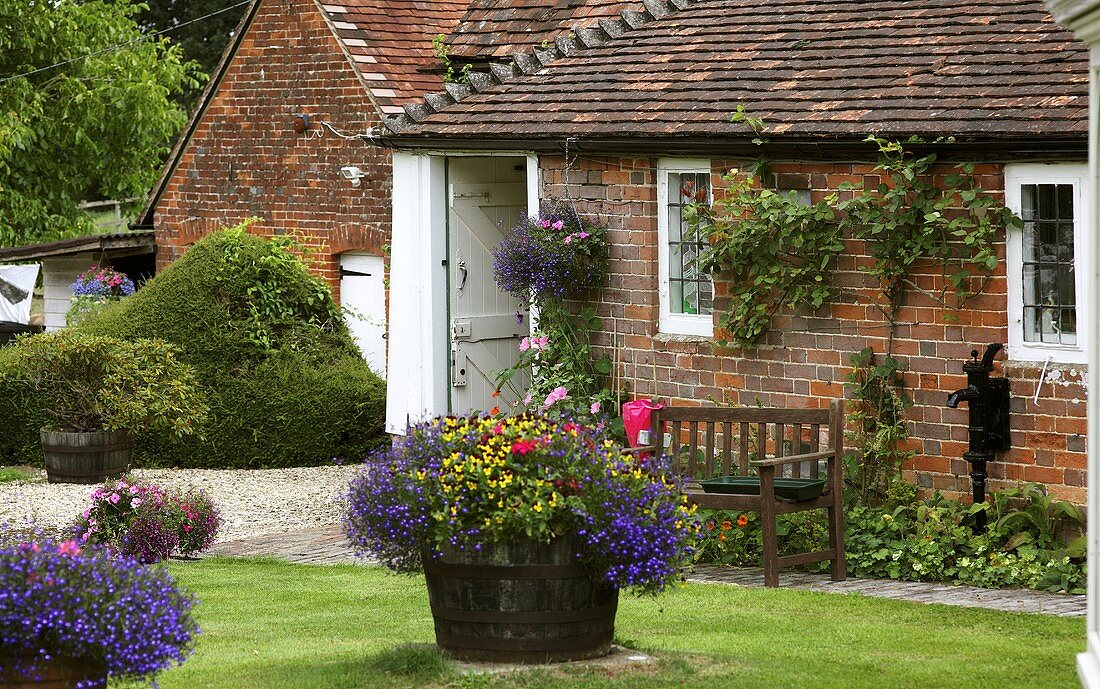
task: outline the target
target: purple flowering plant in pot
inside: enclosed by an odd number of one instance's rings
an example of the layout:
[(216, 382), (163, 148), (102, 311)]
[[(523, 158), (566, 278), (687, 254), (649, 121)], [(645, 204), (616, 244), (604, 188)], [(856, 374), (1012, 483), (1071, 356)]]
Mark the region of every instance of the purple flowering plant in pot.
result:
[(680, 570), (690, 562), (698, 526), (666, 458), (633, 457), (583, 425), (526, 415), (511, 417), (442, 417), (412, 426), (394, 446), (369, 458), (350, 486), (343, 527), (354, 547), (400, 573), (425, 572), (439, 647), (459, 658), (526, 662), (594, 657), (609, 649), (618, 590), (656, 594), (680, 579)]
[(73, 535), (82, 543), (104, 545), (146, 564), (158, 562), (173, 556), (191, 556), (207, 549), (214, 543), (222, 521), (217, 507), (205, 492), (192, 488), (184, 492), (164, 489), (155, 484), (141, 482), (131, 478), (124, 477), (116, 481), (108, 481), (94, 490), (90, 497), (91, 504), (72, 527)]
[(544, 200), (538, 217), (529, 217), (513, 228), (493, 251), (493, 269), (498, 286), (504, 291), (524, 300), (560, 299), (578, 296), (582, 291), (600, 287), (606, 276), (609, 258), (609, 247), (605, 229), (595, 224), (587, 217), (578, 213), (567, 200)]
[(84, 689), (106, 687), (106, 679), (152, 679), (157, 673), (183, 661), (191, 654), (198, 628), (191, 614), (194, 598), (179, 589), (164, 567), (151, 567), (101, 548), (81, 546), (76, 540), (58, 541), (37, 534), (22, 542), (16, 530), (5, 527), (0, 543), (0, 685), (11, 686), (39, 682)]

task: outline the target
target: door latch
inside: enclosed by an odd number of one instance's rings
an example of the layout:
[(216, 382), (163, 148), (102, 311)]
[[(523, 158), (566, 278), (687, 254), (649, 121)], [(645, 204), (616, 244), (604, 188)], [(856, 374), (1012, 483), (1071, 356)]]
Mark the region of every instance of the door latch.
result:
[(451, 370), (452, 386), (457, 387), (461, 387), (467, 385), (467, 358), (465, 352), (459, 347), (453, 347), (451, 351)]

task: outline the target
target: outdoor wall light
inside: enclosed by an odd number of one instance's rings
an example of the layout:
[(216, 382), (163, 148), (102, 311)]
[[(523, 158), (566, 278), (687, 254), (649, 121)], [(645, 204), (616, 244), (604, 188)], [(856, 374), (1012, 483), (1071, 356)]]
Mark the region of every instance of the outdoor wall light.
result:
[(353, 187), (359, 187), (361, 184), (361, 180), (367, 176), (359, 167), (350, 165), (340, 167), (340, 174), (345, 178), (351, 181)]

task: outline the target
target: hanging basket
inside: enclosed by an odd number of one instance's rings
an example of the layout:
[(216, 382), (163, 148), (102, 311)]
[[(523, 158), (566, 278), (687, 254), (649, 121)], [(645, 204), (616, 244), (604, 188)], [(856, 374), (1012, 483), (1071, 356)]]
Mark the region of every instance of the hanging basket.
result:
[(523, 663), (559, 662), (595, 658), (610, 653), (619, 591), (611, 586), (593, 581), (574, 557), (574, 539), (560, 537), (548, 544), (528, 539), (486, 544), (480, 552), (449, 549), (439, 560), (425, 562), (424, 567), (438, 646), (447, 655), (462, 660)]

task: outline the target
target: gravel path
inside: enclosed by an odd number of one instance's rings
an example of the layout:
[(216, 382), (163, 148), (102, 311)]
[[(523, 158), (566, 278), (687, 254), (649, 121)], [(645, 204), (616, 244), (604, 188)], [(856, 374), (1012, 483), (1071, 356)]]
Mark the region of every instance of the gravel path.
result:
[[(282, 469), (252, 470), (182, 470), (174, 469), (134, 470), (133, 476), (166, 488), (182, 489), (192, 487), (204, 490), (219, 508), (223, 522), (216, 541), (223, 542), (337, 523), (343, 508), (339, 496), (359, 466), (351, 465)], [(47, 528), (64, 526), (74, 520), (89, 504), (88, 498), (95, 485), (46, 484), (43, 471), (41, 482), (0, 484), (0, 523), (20, 524), (30, 519)]]

